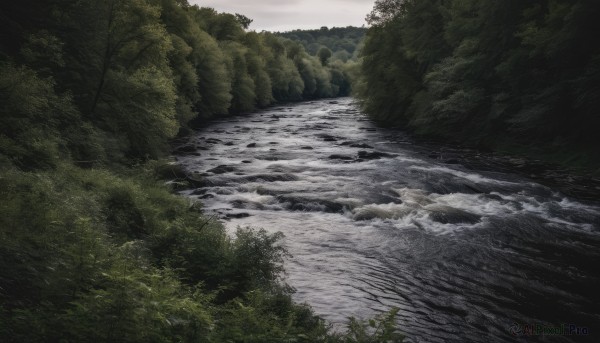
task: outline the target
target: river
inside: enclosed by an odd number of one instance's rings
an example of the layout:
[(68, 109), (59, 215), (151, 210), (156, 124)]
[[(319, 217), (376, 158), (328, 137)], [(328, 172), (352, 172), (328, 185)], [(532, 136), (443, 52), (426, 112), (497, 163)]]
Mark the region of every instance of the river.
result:
[[(295, 300), (310, 304), (318, 314), (333, 323), (344, 323), (349, 316), (366, 318), (394, 307), (399, 308), (398, 323), (411, 342), (499, 342), (532, 341), (555, 342), (600, 341), (600, 203), (593, 190), (584, 197), (568, 196), (557, 187), (542, 185), (529, 176), (475, 151), (445, 148), (434, 144), (419, 144), (397, 130), (378, 127), (359, 112), (349, 97), (289, 105), (212, 123), (192, 136), (188, 143), (195, 146), (194, 153), (176, 157), (188, 171), (204, 177), (206, 186), (183, 193), (202, 202), (207, 213), (221, 217), (230, 231), (240, 226), (261, 227), (270, 232), (282, 231), (286, 235), (282, 242), (293, 256), (286, 261), (286, 282), (296, 289)], [(590, 332), (588, 336), (556, 334), (527, 336), (526, 324), (555, 327), (565, 324)]]

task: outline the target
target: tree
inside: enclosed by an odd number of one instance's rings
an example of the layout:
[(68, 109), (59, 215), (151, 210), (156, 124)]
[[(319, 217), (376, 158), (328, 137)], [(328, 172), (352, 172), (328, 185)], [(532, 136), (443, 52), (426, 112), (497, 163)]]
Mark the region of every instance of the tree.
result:
[(65, 143), (63, 139), (59, 138), (59, 129), (62, 123), (77, 118), (78, 114), (71, 103), (71, 99), (67, 96), (60, 96), (55, 93), (53, 79), (40, 79), (34, 71), (26, 67), (17, 67), (11, 63), (0, 63), (0, 153), (9, 158), (12, 163), (24, 169), (45, 169), (55, 167), (61, 157), (59, 147)]
[(249, 18), (246, 16), (241, 14), (235, 13), (236, 20), (237, 20), (244, 29), (248, 29), (250, 25), (253, 21), (254, 20)]
[(405, 55), (403, 46), (397, 44), (401, 39), (401, 19), (396, 19), (383, 26), (374, 26), (369, 31), (361, 54), (363, 59), (359, 78), (355, 83), (354, 88), (361, 102), (363, 109), (377, 120), (399, 123), (407, 123), (408, 119), (407, 112), (412, 103), (413, 97), (422, 87), (417, 70), (411, 62)]
[(68, 34), (64, 34), (65, 46), (65, 59), (64, 84), (72, 90), (83, 115), (103, 130), (115, 134), (119, 140), (113, 150), (121, 150), (127, 155), (137, 158), (157, 157), (165, 147), (166, 140), (178, 132), (178, 124), (175, 112), (177, 98), (167, 57), (173, 46), (170, 38), (160, 20), (160, 8), (149, 4), (143, 0), (111, 0), (96, 2), (74, 2), (70, 13), (59, 23)]
[(325, 66), (327, 65), (329, 60), (332, 56), (332, 51), (329, 49), (325, 47), (324, 47), (320, 49), (319, 50), (317, 54), (317, 55), (322, 65)]
[(404, 9), (404, 3), (408, 0), (376, 0), (374, 6), (373, 10), (367, 15), (366, 20), (370, 25), (384, 25), (395, 18), (399, 15), (403, 13)]
[(247, 48), (240, 43), (228, 41), (222, 44), (222, 48), (226, 52), (228, 73), (232, 81), (232, 99), (230, 109), (230, 113), (241, 113), (250, 111), (254, 109), (256, 105), (256, 84), (248, 72), (248, 65), (246, 60)]
[(223, 41), (227, 40), (234, 41), (239, 41), (245, 34), (243, 25), (248, 22), (241, 18), (242, 22), (240, 22), (240, 18), (235, 15), (227, 13), (219, 13), (213, 9), (203, 7), (195, 10), (196, 20), (201, 24), (201, 28), (219, 41)]

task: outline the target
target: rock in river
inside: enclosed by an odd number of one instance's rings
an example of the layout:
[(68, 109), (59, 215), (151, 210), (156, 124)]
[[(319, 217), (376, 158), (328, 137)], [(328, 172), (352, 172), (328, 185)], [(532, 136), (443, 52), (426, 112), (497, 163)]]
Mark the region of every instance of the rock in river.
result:
[(233, 166), (221, 165), (217, 167), (209, 170), (207, 171), (216, 174), (222, 174), (235, 171), (235, 169)]

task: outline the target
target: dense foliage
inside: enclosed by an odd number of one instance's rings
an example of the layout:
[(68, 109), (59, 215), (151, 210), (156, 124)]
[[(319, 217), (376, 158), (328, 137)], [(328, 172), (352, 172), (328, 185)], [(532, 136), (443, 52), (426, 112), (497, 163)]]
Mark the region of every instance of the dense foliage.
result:
[(363, 28), (349, 26), (347, 27), (332, 27), (334, 28), (323, 27), (313, 30), (295, 30), (288, 32), (276, 33), (280, 36), (301, 43), (309, 54), (318, 56), (323, 53), (331, 53), (332, 60), (340, 60), (344, 62), (351, 60), (356, 60), (363, 42), (367, 29)]
[(600, 48), (595, 34), (600, 31), (600, 3), (596, 1), (545, 0), (527, 1), (378, 0), (368, 19), (371, 24), (362, 54), (363, 60), (360, 80), (355, 88), (365, 110), (375, 119), (408, 127), (419, 133), (482, 146), (524, 152), (548, 152), (560, 160), (563, 152), (570, 157), (572, 164), (579, 157), (583, 163), (600, 163), (596, 149), (600, 144), (599, 136), (596, 131), (600, 128)]
[[(36, 83), (39, 89), (42, 85), (62, 99), (62, 105), (72, 107), (67, 123), (76, 127), (85, 127), (86, 131), (68, 139), (74, 160), (89, 161), (94, 160), (125, 161), (159, 157), (165, 143), (192, 119), (198, 116), (202, 119), (249, 111), (277, 102), (347, 95), (350, 90), (347, 70), (342, 62), (330, 66), (317, 57), (307, 53), (301, 44), (269, 33), (246, 32), (244, 28), (249, 22), (248, 18), (189, 5), (185, 0), (117, 0), (90, 2), (71, 0), (26, 0), (2, 3), (2, 37), (0, 50), (4, 98), (18, 102), (17, 96), (25, 96), (18, 89), (34, 92), (28, 85)], [(2, 124), (7, 139), (16, 139), (13, 121)], [(70, 135), (82, 130), (68, 130)]]
[[(168, 142), (191, 121), (248, 111), (280, 101), (336, 96), (348, 92), (343, 65), (330, 66), (310, 54), (298, 43), (267, 33), (245, 32), (250, 19), (189, 5), (185, 0), (116, 0), (94, 1), (66, 0), (25, 0), (0, 2), (0, 336), (4, 342), (378, 342), (402, 339), (393, 328), (393, 315), (368, 324), (352, 320), (347, 334), (330, 334), (325, 323), (306, 306), (291, 302), (291, 289), (279, 281), (285, 251), (278, 243), (280, 235), (270, 235), (261, 230), (239, 229), (234, 238), (228, 235), (221, 224), (203, 216), (197, 205), (170, 193), (171, 188), (195, 181), (167, 162), (158, 162), (168, 149)], [(178, 180), (165, 185), (165, 178)]]

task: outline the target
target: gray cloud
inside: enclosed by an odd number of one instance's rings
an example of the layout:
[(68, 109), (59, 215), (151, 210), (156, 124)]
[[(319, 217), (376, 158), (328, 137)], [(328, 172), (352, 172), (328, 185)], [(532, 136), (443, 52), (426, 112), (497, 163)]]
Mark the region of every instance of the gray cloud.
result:
[(365, 23), (364, 19), (373, 7), (374, 0), (262, 0), (188, 0), (192, 4), (196, 4), (202, 7), (212, 7), (221, 12), (238, 13), (243, 14), (254, 20), (250, 28), (257, 31), (267, 30), (272, 31), (285, 31), (295, 29), (305, 29), (318, 28), (322, 26), (361, 26)]

